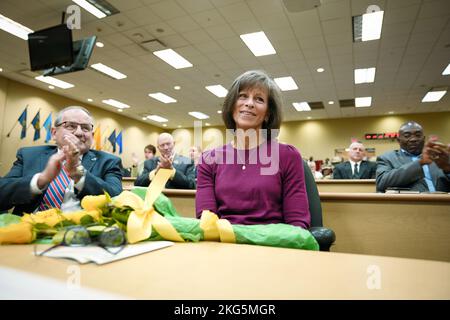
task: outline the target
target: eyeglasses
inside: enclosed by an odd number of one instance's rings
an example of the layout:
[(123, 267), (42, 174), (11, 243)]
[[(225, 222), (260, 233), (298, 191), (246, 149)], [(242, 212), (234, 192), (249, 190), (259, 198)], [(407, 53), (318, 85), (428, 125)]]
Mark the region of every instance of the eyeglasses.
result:
[(93, 126), (92, 124), (80, 123), (69, 121), (65, 121), (56, 125), (56, 127), (62, 126), (66, 129), (73, 132), (77, 130), (78, 126), (80, 126), (81, 130), (85, 133), (91, 132), (93, 130)]
[[(121, 229), (117, 227), (105, 227), (100, 233), (96, 232), (90, 232), (85, 226), (76, 226), (70, 227), (65, 231), (61, 242), (37, 254), (35, 246), (35, 255), (41, 256), (53, 249), (62, 245), (76, 247), (81, 246), (96, 245), (114, 255), (122, 251), (127, 243), (125, 232)], [(119, 248), (114, 250), (111, 248)]]

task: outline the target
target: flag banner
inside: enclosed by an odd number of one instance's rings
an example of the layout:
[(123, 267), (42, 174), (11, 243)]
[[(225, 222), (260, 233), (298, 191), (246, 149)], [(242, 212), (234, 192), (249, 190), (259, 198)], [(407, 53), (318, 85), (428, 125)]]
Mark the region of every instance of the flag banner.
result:
[(38, 110), (38, 111), (33, 119), (31, 123), (33, 127), (35, 130), (34, 134), (33, 141), (39, 140), (40, 138), (40, 128), (41, 130), (40, 123), (40, 110)]
[(26, 133), (27, 125), (26, 126), (27, 118), (27, 107), (26, 107), (18, 119), (18, 121), (22, 127), (21, 134), (20, 138), (23, 139), (26, 137)]
[(94, 139), (94, 149), (96, 150), (100, 150), (102, 149), (101, 136), (101, 132), (100, 123), (95, 130), (94, 133), (93, 137)]
[(108, 139), (110, 142), (113, 148), (113, 153), (117, 152), (116, 151), (116, 130), (114, 129), (110, 136), (109, 135)]
[(43, 125), (46, 131), (46, 134), (45, 143), (48, 143), (51, 139), (51, 134), (52, 118), (52, 114), (51, 112), (45, 121)]
[(123, 150), (122, 139), (122, 131), (117, 135), (116, 140), (116, 142), (119, 147), (119, 154), (122, 154)]

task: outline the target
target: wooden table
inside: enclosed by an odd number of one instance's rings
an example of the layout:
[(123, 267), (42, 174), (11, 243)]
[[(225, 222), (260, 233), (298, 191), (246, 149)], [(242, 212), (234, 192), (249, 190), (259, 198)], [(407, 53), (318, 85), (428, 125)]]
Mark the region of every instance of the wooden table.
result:
[[(80, 287), (100, 290), (109, 294), (141, 299), (450, 299), (450, 263), (433, 261), (325, 252), (319, 252), (269, 247), (208, 242), (199, 243), (178, 243), (171, 247), (101, 266), (92, 264), (80, 265), (69, 260), (33, 256), (32, 245), (0, 246), (0, 267), (8, 267), (67, 283), (69, 277), (68, 270), (79, 267)], [(14, 284), (18, 279), (12, 278), (2, 280)], [(22, 294), (26, 297), (28, 288), (24, 286)], [(42, 285), (41, 291), (49, 290), (46, 285)]]

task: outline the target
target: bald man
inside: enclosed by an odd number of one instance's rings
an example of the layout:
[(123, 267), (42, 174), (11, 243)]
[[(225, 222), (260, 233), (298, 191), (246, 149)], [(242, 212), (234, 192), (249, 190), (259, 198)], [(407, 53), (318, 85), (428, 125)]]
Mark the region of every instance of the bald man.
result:
[(376, 171), (376, 163), (368, 161), (363, 160), (365, 153), (365, 148), (363, 144), (359, 142), (353, 142), (349, 147), (348, 155), (350, 160), (339, 164), (334, 168), (333, 175), (333, 179), (375, 179)]
[(450, 145), (445, 145), (439, 142), (435, 139), (430, 139), (425, 145), (425, 138), (422, 126), (416, 122), (410, 121), (403, 124), (399, 129), (399, 136), (397, 140), (400, 146), (400, 150), (391, 151), (384, 154), (377, 158), (377, 164), (376, 183), (378, 192), (384, 192), (389, 188), (408, 188), (406, 189), (422, 192), (432, 192), (437, 191), (450, 192), (450, 162), (449, 155)]
[(173, 137), (168, 133), (163, 133), (158, 136), (157, 143), (157, 147), (160, 153), (160, 157), (155, 157), (144, 162), (144, 169), (142, 174), (136, 179), (135, 184), (137, 186), (148, 186), (155, 175), (160, 168), (171, 169), (173, 172), (165, 187), (169, 189), (196, 189), (194, 163), (191, 159), (174, 153), (174, 149), (175, 143)]

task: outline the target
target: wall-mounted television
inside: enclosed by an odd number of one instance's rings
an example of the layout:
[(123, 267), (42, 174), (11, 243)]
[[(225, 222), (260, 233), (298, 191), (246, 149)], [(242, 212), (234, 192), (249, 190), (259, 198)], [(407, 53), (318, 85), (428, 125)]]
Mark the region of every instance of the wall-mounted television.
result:
[(55, 67), (68, 66), (72, 64), (74, 59), (73, 50), (72, 33), (65, 23), (55, 26), (37, 31), (28, 35), (28, 42), (31, 70), (33, 71), (42, 70)]
[(72, 64), (67, 66), (57, 67), (50, 68), (44, 71), (43, 75), (48, 76), (61, 74), (83, 70), (87, 68), (92, 52), (96, 42), (96, 36), (92, 36), (81, 40), (75, 41), (73, 44), (73, 52), (74, 60)]

